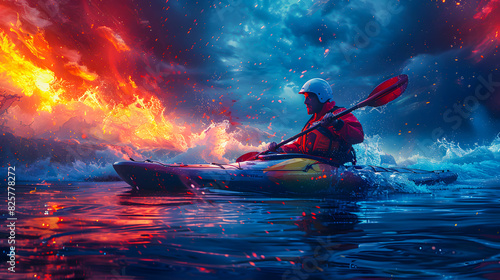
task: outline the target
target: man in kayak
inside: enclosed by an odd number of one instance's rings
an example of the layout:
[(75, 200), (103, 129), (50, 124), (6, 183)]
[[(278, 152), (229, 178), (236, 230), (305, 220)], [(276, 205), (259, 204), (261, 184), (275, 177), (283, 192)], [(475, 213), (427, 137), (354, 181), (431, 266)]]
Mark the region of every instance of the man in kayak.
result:
[(333, 115), (342, 112), (346, 108), (337, 107), (335, 101), (333, 101), (333, 93), (331, 88), (327, 81), (319, 78), (309, 80), (305, 83), (299, 93), (304, 95), (308, 114), (312, 116), (301, 131), (303, 131), (316, 124), (321, 123), (320, 127), (299, 138), (291, 144), (285, 145), (276, 150), (277, 142), (269, 143), (268, 150), (284, 153), (300, 153), (313, 155), (327, 158), (340, 164), (351, 162), (355, 164), (356, 160), (355, 153), (352, 145), (363, 142), (364, 136), (362, 126), (354, 115), (350, 113), (338, 119), (332, 119)]

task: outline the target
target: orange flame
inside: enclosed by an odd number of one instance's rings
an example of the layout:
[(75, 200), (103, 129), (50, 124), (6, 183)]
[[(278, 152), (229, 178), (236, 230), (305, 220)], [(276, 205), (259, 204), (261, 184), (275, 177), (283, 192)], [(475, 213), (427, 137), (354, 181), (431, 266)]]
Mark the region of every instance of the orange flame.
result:
[(62, 90), (52, 71), (38, 67), (28, 60), (16, 50), (16, 46), (3, 31), (0, 30), (0, 50), (2, 55), (0, 57), (0, 73), (2, 80), (7, 80), (11, 85), (20, 90), (27, 97), (34, 95), (38, 97), (39, 103), (38, 109), (51, 112), (52, 107), (59, 101)]
[[(105, 97), (99, 86), (85, 86), (78, 89), (83, 92), (79, 97), (75, 98), (73, 92), (69, 93), (69, 88), (75, 88), (76, 84), (56, 78), (54, 71), (37, 65), (22, 54), (6, 33), (0, 30), (0, 79), (7, 82), (13, 89), (21, 92), (24, 96), (20, 102), (32, 104), (39, 115), (43, 111), (54, 114), (54, 108), (58, 107), (57, 118), (67, 119), (77, 116), (88, 122), (100, 123), (100, 131), (96, 129), (90, 132), (94, 138), (130, 144), (140, 147), (163, 147), (183, 151), (187, 149), (187, 144), (182, 133), (184, 127), (178, 127), (166, 120), (163, 114), (165, 109), (158, 98), (154, 96), (146, 97), (139, 97), (150, 95), (140, 91), (131, 77), (126, 81), (119, 81), (119, 87), (126, 89), (128, 94), (133, 93), (133, 102), (129, 104), (118, 103)], [(50, 47), (40, 31), (34, 36), (21, 29), (19, 21), (16, 29), (11, 27), (12, 31), (37, 59), (46, 60), (50, 57)], [(64, 66), (69, 73), (88, 81), (94, 81), (99, 79), (98, 75), (89, 71), (86, 67), (73, 62), (68, 62)], [(110, 40), (119, 51), (125, 51), (129, 50), (124, 41), (109, 28), (102, 27), (106, 39)], [(39, 129), (34, 135), (44, 133), (43, 129)], [(15, 123), (15, 117), (11, 117), (9, 124)], [(35, 115), (30, 122), (36, 122)], [(37, 49), (39, 45), (43, 46), (42, 50)]]
[[(230, 122), (214, 124), (201, 133), (191, 133), (190, 128), (178, 125), (165, 117), (166, 108), (159, 98), (137, 85), (132, 76), (123, 73), (121, 63), (134, 55), (126, 37), (107, 26), (91, 27), (97, 34), (108, 42), (110, 47), (105, 54), (107, 59), (101, 60), (108, 63), (100, 69), (93, 64), (94, 70), (81, 61), (81, 54), (62, 45), (50, 44), (43, 30), (35, 26), (24, 29), (18, 15), (16, 23), (7, 23), (8, 29), (0, 29), (0, 86), (21, 96), (20, 100), (12, 104), (7, 114), (0, 116), (3, 125), (20, 137), (51, 137), (64, 128), (73, 133), (67, 137), (74, 139), (79, 143), (83, 141), (96, 141), (102, 143), (124, 144), (136, 148), (161, 148), (178, 151), (185, 151), (189, 148), (197, 146), (206, 146), (205, 150), (195, 155), (209, 161), (227, 161), (228, 154), (232, 157), (239, 156), (241, 151), (263, 150), (266, 143), (260, 143), (259, 147), (248, 145), (238, 133), (230, 132)], [(157, 82), (145, 77), (146, 82)], [(156, 85), (152, 85), (155, 90), (161, 89)]]
[(110, 42), (111, 42), (116, 49), (117, 50), (121, 52), (125, 51), (129, 51), (130, 49), (120, 35), (116, 34), (111, 28), (104, 26), (102, 26), (97, 28), (98, 31), (100, 31), (101, 35), (105, 38)]

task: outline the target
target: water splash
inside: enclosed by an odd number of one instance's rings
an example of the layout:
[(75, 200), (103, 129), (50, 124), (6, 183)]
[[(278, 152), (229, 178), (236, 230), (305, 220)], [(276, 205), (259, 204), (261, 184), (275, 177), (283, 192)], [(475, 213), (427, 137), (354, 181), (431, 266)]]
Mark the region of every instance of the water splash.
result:
[(472, 148), (464, 149), (460, 147), (459, 143), (449, 142), (443, 139), (433, 144), (445, 152), (441, 158), (431, 158), (419, 155), (415, 155), (404, 161), (404, 165), (410, 168), (415, 168), (431, 170), (450, 170), (459, 174), (459, 180), (488, 180), (500, 177), (500, 134), (488, 145), (477, 145)]
[(381, 156), (386, 154), (381, 150), (380, 145), (382, 139), (378, 134), (373, 136), (365, 136), (363, 143), (354, 146), (356, 151), (357, 159), (357, 165), (372, 165), (381, 166)]

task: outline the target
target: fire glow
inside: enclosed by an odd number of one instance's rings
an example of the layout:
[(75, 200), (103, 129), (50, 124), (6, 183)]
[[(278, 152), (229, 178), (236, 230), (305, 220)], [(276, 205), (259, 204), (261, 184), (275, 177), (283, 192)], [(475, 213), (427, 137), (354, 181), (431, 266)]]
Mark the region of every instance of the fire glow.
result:
[[(53, 71), (45, 67), (41, 67), (21, 53), (13, 42), (5, 32), (0, 31), (1, 48), (0, 65), (2, 80), (8, 83), (11, 91), (20, 92), (24, 95), (22, 99), (24, 106), (17, 105), (12, 109), (21, 115), (30, 109), (34, 109), (38, 113), (31, 117), (27, 116), (20, 121), (27, 123), (34, 123), (37, 117), (50, 115), (54, 126), (58, 123), (67, 121), (70, 117), (78, 117), (86, 122), (95, 124), (100, 123), (100, 129), (86, 132), (95, 138), (110, 141), (117, 141), (121, 143), (132, 143), (139, 146), (162, 146), (183, 151), (188, 147), (183, 135), (179, 133), (183, 131), (183, 127), (176, 127), (163, 116), (164, 110), (159, 98), (140, 91), (130, 76), (127, 82), (118, 84), (118, 88), (124, 88), (125, 94), (133, 94), (133, 102), (126, 104), (112, 101), (106, 98), (99, 86), (77, 86), (66, 80), (58, 79)], [(49, 60), (44, 53), (52, 50), (41, 33), (34, 35), (25, 32), (20, 27), (12, 26), (11, 31), (21, 40), (23, 36), (28, 39), (22, 42), (38, 60), (44, 61)], [(86, 67), (71, 63), (65, 65), (69, 73), (88, 81), (99, 80), (96, 74), (88, 71)], [(129, 50), (123, 42), (113, 42), (110, 29), (105, 29), (113, 44), (122, 51)], [(15, 130), (16, 115), (12, 114), (7, 123)], [(44, 131), (35, 129), (35, 137)], [(69, 91), (77, 92), (76, 96)]]
[(500, 0), (491, 0), (489, 1), (481, 1), (476, 10), (477, 11), (473, 18), (477, 21), (479, 21), (479, 25), (478, 32), (481, 36), (478, 41), (479, 41), (472, 52), (477, 61), (481, 61), (486, 55), (491, 53), (495, 51), (498, 47), (500, 43), (499, 33), (500, 29), (500, 23), (498, 20), (498, 15), (500, 4)]
[[(215, 160), (229, 162), (227, 156), (262, 148), (250, 145), (240, 136), (247, 133), (235, 128), (236, 123), (224, 121), (215, 123), (207, 116), (211, 123), (198, 126), (198, 133), (191, 130), (196, 126), (187, 120), (181, 120), (182, 113), (175, 112), (175, 105), (186, 101), (175, 100), (180, 93), (167, 91), (164, 85), (172, 81), (190, 83), (185, 66), (173, 58), (159, 57), (147, 48), (147, 42), (138, 42), (149, 27), (147, 22), (141, 20), (137, 9), (116, 9), (115, 1), (94, 3), (83, 1), (67, 7), (57, 2), (50, 2), (51, 8), (26, 0), (0, 4), (0, 111), (0, 120), (2, 129), (19, 137), (51, 139), (95, 144), (128, 146), (141, 150), (163, 149), (167, 151), (183, 152), (198, 146), (206, 147), (196, 156), (208, 161)], [(213, 109), (212, 114), (231, 117), (227, 108), (221, 112)], [(257, 139), (261, 136), (259, 130), (253, 130), (251, 139)], [(161, 69), (160, 78), (152, 69)], [(83, 18), (79, 14), (82, 8), (86, 14)], [(4, 102), (8, 96), (12, 102)]]

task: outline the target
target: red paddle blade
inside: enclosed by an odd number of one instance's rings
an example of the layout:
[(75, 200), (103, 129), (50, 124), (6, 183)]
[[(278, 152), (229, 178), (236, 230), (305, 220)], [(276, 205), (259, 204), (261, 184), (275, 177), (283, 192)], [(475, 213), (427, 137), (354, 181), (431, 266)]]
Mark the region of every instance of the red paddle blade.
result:
[(383, 82), (376, 87), (369, 96), (363, 103), (364, 103), (368, 106), (374, 107), (378, 107), (386, 104), (392, 101), (400, 96), (406, 89), (408, 82), (408, 76), (404, 74), (403, 75), (399, 75), (389, 79)]
[(250, 152), (245, 154), (244, 154), (237, 159), (236, 158), (236, 162), (241, 162), (249, 160), (255, 157), (255, 156), (259, 154), (259, 152)]

